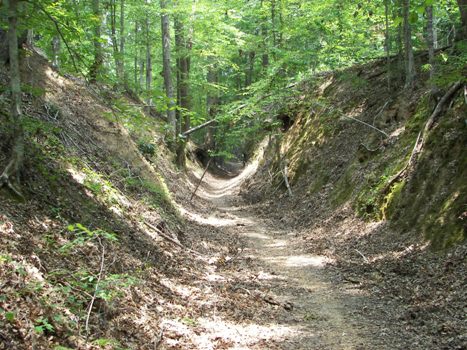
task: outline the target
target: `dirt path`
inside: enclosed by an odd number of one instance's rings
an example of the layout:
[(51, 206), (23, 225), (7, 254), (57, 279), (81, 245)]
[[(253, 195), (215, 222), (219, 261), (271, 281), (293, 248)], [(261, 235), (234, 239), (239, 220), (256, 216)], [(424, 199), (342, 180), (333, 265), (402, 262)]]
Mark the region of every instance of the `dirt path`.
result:
[[(260, 218), (255, 207), (246, 205), (239, 195), (239, 188), (242, 182), (255, 171), (255, 165), (250, 165), (240, 176), (230, 179), (222, 179), (208, 175), (200, 189), (198, 195), (211, 203), (213, 208), (208, 217), (191, 217), (192, 220), (197, 220), (220, 228), (223, 234), (237, 236), (243, 246), (242, 252), (234, 257), (228, 269), (219, 265), (217, 272), (223, 275), (230, 287), (261, 301), (263, 310), (260, 317), (245, 319), (245, 326), (235, 328), (236, 336), (230, 337), (229, 347), (207, 347), (205, 348), (254, 349), (395, 349), (394, 344), (385, 345), (384, 336), (386, 331), (364, 316), (365, 312), (374, 302), (351, 284), (338, 281), (332, 271), (324, 268), (329, 261), (325, 257), (303, 253), (300, 244), (300, 240), (295, 233), (281, 228), (278, 224), (267, 218)], [(211, 339), (226, 337), (229, 326), (220, 327), (219, 323), (205, 329)]]

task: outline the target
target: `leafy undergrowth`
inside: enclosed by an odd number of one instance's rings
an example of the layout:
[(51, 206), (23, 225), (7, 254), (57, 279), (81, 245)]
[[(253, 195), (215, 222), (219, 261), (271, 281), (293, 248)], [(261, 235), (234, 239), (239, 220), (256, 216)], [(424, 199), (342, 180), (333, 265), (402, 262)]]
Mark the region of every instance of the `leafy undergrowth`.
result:
[[(425, 146), (413, 168), (390, 188), (386, 184), (407, 164), (418, 135), (434, 107), (422, 74), (415, 90), (408, 95), (401, 83), (393, 80), (393, 88), (388, 91), (384, 64), (374, 63), (320, 76), (308, 82), (302, 82), (296, 92), (292, 127), (285, 133), (272, 137), (258, 172), (244, 187), (243, 194), (252, 202), (264, 200), (262, 214), (275, 217), (286, 227), (294, 228), (310, 253), (328, 256), (334, 263), (328, 267), (334, 269), (341, 280), (386, 301), (385, 310), (374, 310), (386, 315), (388, 322), (400, 324), (401, 334), (416, 335), (421, 341), (412, 348), (461, 349), (467, 347), (465, 302), (467, 298), (465, 289), (467, 269), (465, 202), (467, 171), (465, 151), (465, 118), (467, 107), (461, 94), (457, 94), (452, 103), (428, 136)], [(284, 163), (288, 163), (288, 174), (294, 196), (288, 196), (281, 171)], [(358, 119), (380, 130), (373, 129), (352, 119)]]
[[(2, 192), (0, 215), (0, 349), (155, 349), (162, 341), (167, 348), (197, 348), (195, 335), (204, 333), (204, 328), (195, 321), (213, 314), (222, 316), (234, 323), (242, 319), (237, 313), (238, 305), (254, 314), (258, 303), (209, 279), (216, 267), (209, 263), (209, 256), (221, 256), (237, 250), (238, 241), (225, 242), (213, 226), (189, 224), (182, 217), (180, 208), (193, 212), (201, 210), (188, 201), (192, 190), (188, 182), (196, 183), (197, 178), (188, 178), (172, 166), (171, 154), (167, 149), (162, 126), (155, 116), (148, 116), (132, 105), (140, 103), (127, 96), (120, 96), (105, 87), (88, 86), (78, 78), (60, 76), (50, 68), (45, 59), (31, 51), (26, 57), (23, 67), (23, 81), (33, 87), (35, 92), (23, 94), (26, 140), (26, 152), (22, 191), (27, 200), (21, 203)], [(8, 100), (4, 95), (0, 97), (2, 115), (8, 110)], [(1, 153), (0, 166), (5, 166), (6, 154)], [(1, 81), (6, 84), (6, 73), (1, 71)], [(181, 246), (194, 248), (201, 256)], [(225, 306), (218, 311), (217, 303)]]

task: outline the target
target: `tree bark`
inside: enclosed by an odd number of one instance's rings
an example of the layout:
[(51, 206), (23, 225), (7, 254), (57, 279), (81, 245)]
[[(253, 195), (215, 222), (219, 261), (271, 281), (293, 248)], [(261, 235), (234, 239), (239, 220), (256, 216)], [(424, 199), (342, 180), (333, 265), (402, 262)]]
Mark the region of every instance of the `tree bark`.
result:
[[(152, 105), (152, 91), (151, 93), (152, 85), (152, 57), (151, 48), (150, 25), (149, 16), (147, 13), (146, 16), (145, 22), (146, 40), (146, 89), (147, 97), (148, 113)], [(146, 0), (146, 4), (150, 5), (149, 2), (150, 1)]]
[(457, 0), (461, 17), (461, 22), (462, 26), (460, 34), (459, 32), (460, 39), (465, 40), (467, 40), (467, 0)]
[(22, 116), (21, 105), (21, 92), (20, 77), (18, 47), (17, 24), (18, 0), (7, 0), (8, 12), (8, 22), (9, 24), (8, 37), (10, 72), (10, 87), (11, 91), (10, 114), (8, 119), (10, 135), (9, 136), (9, 141), (11, 145), (11, 156), (3, 172), (0, 176), (0, 187), (6, 186), (16, 194), (22, 197), (18, 189), (20, 173), (23, 165), (24, 151), (24, 138), (21, 120)]
[(254, 62), (256, 54), (255, 51), (250, 51), (248, 55), (248, 67), (245, 79), (245, 87), (247, 87), (251, 85), (253, 81), (254, 67)]
[(409, 20), (410, 10), (410, 0), (403, 0), (403, 8), (404, 30), (404, 36), (405, 58), (405, 72), (406, 76), (405, 82), (405, 86), (407, 89), (411, 89), (414, 87), (415, 77), (415, 73), (414, 58), (412, 38), (411, 27)]
[[(427, 20), (426, 35), (428, 50), (429, 61), (430, 69), (429, 74), (430, 80), (432, 80), (434, 75), (434, 57), (435, 59), (434, 52), (435, 48), (434, 37), (434, 23), (433, 6), (427, 6), (426, 9)], [(434, 90), (432, 87), (432, 92), (433, 94)]]
[(100, 0), (92, 0), (92, 8), (93, 14), (96, 19), (96, 23), (94, 25), (94, 35), (93, 39), (94, 53), (94, 61), (90, 69), (89, 73), (90, 81), (94, 84), (102, 73), (103, 59), (103, 50), (101, 42), (101, 22)]
[(391, 89), (391, 67), (390, 58), (391, 44), (391, 40), (389, 26), (389, 0), (385, 0), (385, 48), (386, 54), (387, 76), (387, 87), (389, 92)]
[(59, 59), (60, 49), (60, 40), (59, 36), (54, 36), (52, 39), (51, 43), (52, 51), (52, 68), (58, 70), (60, 65)]
[(128, 89), (127, 75), (125, 69), (125, 60), (124, 62), (125, 54), (125, 2), (124, 0), (120, 0), (120, 41), (119, 45), (120, 51), (120, 56), (119, 67), (117, 67), (124, 89)]
[[(189, 92), (189, 77), (190, 61), (189, 52), (191, 48), (191, 41), (187, 34), (183, 21), (178, 14), (174, 19), (175, 37), (177, 56), (177, 103), (179, 107), (181, 107), (177, 114), (177, 135), (182, 134), (190, 128), (190, 117), (188, 112), (191, 107)], [(179, 167), (184, 168), (186, 164), (185, 159), (185, 140), (179, 139), (177, 142), (177, 163)]]
[(173, 93), (172, 76), (171, 69), (170, 28), (169, 18), (166, 11), (167, 7), (166, 0), (160, 0), (160, 6), (162, 11), (161, 18), (162, 41), (163, 61), (163, 73), (165, 89), (168, 102), (167, 116), (171, 134), (170, 137), (174, 142), (176, 139), (176, 121), (175, 108), (173, 98)]
[[(210, 86), (207, 95), (207, 110), (208, 118), (213, 121), (217, 113), (217, 107), (219, 103), (219, 100), (217, 92), (213, 92)], [(204, 141), (207, 150), (214, 150), (215, 146), (215, 142), (214, 133), (215, 130), (211, 123), (210, 123), (205, 126), (209, 126), (206, 133)], [(217, 67), (213, 64), (209, 66), (207, 76), (207, 82), (210, 84), (218, 84), (218, 74)]]

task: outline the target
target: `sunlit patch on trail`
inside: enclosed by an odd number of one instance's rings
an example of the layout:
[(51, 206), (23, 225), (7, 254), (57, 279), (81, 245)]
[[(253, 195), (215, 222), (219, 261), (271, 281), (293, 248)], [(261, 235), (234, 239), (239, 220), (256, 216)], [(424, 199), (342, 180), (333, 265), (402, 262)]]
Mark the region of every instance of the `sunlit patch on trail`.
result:
[(259, 239), (264, 240), (269, 240), (270, 238), (271, 237), (266, 234), (255, 231), (248, 231), (243, 233), (243, 235), (247, 237)]
[(247, 346), (252, 346), (259, 341), (271, 341), (282, 341), (292, 336), (297, 337), (300, 332), (292, 328), (272, 323), (267, 325), (249, 324), (239, 324), (225, 321), (219, 318), (200, 318), (198, 321), (200, 325), (208, 331), (206, 334), (199, 334), (197, 341), (206, 342), (203, 338), (209, 338), (212, 340), (221, 339), (232, 342), (230, 349), (247, 349)]
[(298, 255), (292, 256), (288, 255), (286, 256), (281, 256), (267, 257), (263, 259), (267, 261), (275, 264), (284, 266), (289, 267), (298, 267), (296, 268), (310, 266), (312, 267), (321, 268), (328, 264), (332, 262), (332, 260), (324, 256), (312, 255)]
[(182, 207), (179, 207), (180, 213), (186, 217), (190, 220), (200, 224), (206, 225), (210, 225), (215, 227), (236, 226), (238, 220), (234, 219), (223, 218), (214, 216), (204, 217), (196, 213), (191, 212)]

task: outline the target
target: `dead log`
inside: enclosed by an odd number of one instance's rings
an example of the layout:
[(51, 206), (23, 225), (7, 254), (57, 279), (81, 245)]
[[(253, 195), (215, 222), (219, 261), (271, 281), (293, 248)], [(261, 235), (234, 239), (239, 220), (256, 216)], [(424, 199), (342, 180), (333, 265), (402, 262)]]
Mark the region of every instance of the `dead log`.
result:
[(212, 160), (212, 158), (210, 158), (198, 183), (195, 189), (190, 198), (190, 203), (193, 198), (199, 187), (202, 182), (203, 179), (207, 171)]
[(170, 242), (181, 248), (190, 252), (196, 255), (197, 256), (201, 256), (201, 254), (189, 248), (184, 246), (179, 242), (162, 232), (162, 231), (155, 226), (145, 221), (144, 220), (144, 224), (154, 231), (160, 236)]
[(184, 138), (193, 133), (201, 129), (213, 124), (217, 122), (215, 119), (212, 119), (202, 124), (192, 128), (182, 133), (181, 136)]

